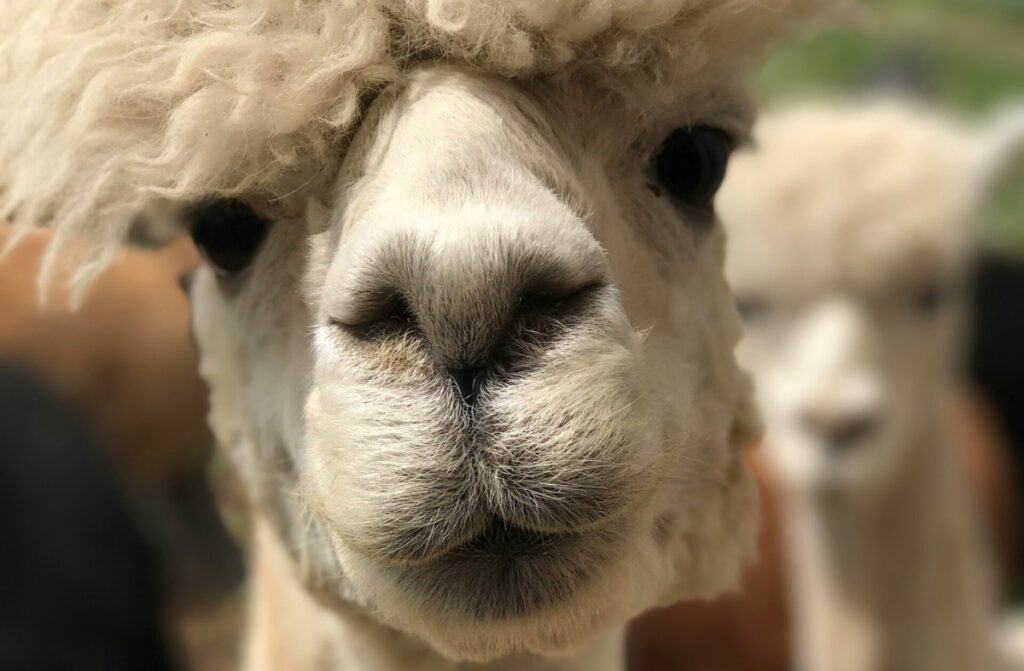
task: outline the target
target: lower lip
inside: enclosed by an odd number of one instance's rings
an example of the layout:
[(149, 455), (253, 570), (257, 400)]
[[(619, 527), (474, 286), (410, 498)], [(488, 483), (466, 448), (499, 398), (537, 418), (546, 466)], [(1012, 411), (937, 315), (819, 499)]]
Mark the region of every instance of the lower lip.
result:
[(556, 549), (561, 544), (575, 536), (571, 534), (562, 534), (531, 531), (506, 522), (496, 517), (488, 525), (482, 533), (450, 551), (447, 558), (464, 557), (486, 557), (511, 559), (526, 558), (545, 554)]
[(444, 611), (453, 616), (478, 621), (490, 621), (529, 616), (553, 605), (567, 601), (610, 559), (599, 543), (588, 543), (585, 549), (580, 546), (584, 539), (578, 534), (548, 534), (526, 530), (497, 520), (489, 525), (482, 534), (453, 549), (429, 565), (399, 568), (396, 578), (401, 587), (431, 609)]

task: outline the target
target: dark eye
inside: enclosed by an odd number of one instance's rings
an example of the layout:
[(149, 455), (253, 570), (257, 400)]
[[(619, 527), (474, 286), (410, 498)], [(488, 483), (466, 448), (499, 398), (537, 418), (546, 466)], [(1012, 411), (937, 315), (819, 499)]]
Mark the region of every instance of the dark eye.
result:
[(246, 204), (236, 199), (213, 199), (192, 205), (186, 212), (193, 240), (203, 256), (220, 271), (233, 274), (240, 272), (251, 263), (266, 235), (268, 226), (265, 220), (260, 217)]
[(951, 289), (937, 282), (935, 282), (920, 288), (911, 295), (912, 307), (917, 314), (923, 317), (928, 317), (933, 315), (939, 311), (945, 304), (951, 293)]
[(751, 324), (760, 320), (766, 316), (768, 312), (768, 306), (766, 301), (762, 298), (755, 296), (738, 296), (735, 300), (735, 304), (738, 312), (744, 323)]
[(723, 131), (705, 125), (676, 129), (663, 143), (654, 159), (652, 166), (653, 177), (657, 180), (657, 184), (681, 204), (701, 210), (712, 210), (715, 196), (724, 179), (729, 156), (733, 148), (731, 138)]

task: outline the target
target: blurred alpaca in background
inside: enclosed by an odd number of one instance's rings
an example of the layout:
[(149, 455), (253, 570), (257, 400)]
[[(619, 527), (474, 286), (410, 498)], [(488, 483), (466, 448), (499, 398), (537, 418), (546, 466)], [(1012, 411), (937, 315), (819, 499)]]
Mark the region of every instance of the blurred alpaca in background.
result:
[(756, 134), (757, 148), (737, 157), (719, 202), (731, 238), (726, 268), (748, 331), (737, 352), (742, 365), (753, 371), (767, 427), (763, 456), (784, 500), (797, 667), (814, 671), (1002, 669), (995, 650), (996, 608), (987, 548), (951, 437), (951, 404), (957, 388), (957, 358), (965, 309), (963, 288), (979, 206), (1019, 139), (1024, 123), (1009, 116), (980, 136), (926, 111), (898, 103), (878, 102), (848, 107), (806, 106), (764, 119)]

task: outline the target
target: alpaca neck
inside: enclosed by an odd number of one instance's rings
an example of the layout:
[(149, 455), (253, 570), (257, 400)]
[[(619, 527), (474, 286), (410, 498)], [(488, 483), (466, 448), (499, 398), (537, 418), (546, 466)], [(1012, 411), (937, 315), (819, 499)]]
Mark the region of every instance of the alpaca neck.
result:
[(789, 496), (790, 578), (796, 614), (796, 651), (801, 671), (936, 671), (990, 668), (991, 594), (970, 505), (949, 441), (939, 435), (922, 438), (903, 472), (881, 492), (849, 495), (800, 493)]
[(522, 655), (480, 665), (453, 661), (444, 657), (419, 640), (381, 624), (356, 608), (328, 609), (312, 598), (297, 578), (294, 563), (285, 550), (280, 538), (266, 520), (257, 518), (253, 540), (255, 559), (246, 646), (243, 668), (247, 671), (517, 671), (618, 671), (624, 668), (624, 627), (597, 638), (573, 655), (551, 659)]

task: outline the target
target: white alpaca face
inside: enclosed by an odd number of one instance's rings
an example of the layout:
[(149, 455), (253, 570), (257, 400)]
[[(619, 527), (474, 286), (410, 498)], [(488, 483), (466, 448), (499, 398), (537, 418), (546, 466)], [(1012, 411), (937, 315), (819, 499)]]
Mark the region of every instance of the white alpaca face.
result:
[(940, 420), (943, 397), (952, 385), (962, 307), (962, 279), (976, 178), (967, 138), (927, 117), (883, 106), (861, 110), (805, 109), (765, 120), (757, 135), (758, 149), (737, 158), (722, 194), (721, 209), (731, 236), (727, 267), (747, 332), (737, 352), (741, 365), (752, 371), (766, 422), (766, 452), (784, 486), (800, 489), (883, 487), (900, 468), (911, 468), (907, 456)]
[[(955, 298), (958, 277), (943, 270), (928, 270), (904, 282), (901, 268), (892, 268), (876, 276), (882, 286), (855, 285), (840, 274), (815, 279), (816, 286), (796, 297), (781, 297), (779, 287), (767, 283), (757, 288), (771, 298), (746, 298), (742, 293), (740, 300), (765, 301), (765, 306), (750, 307), (746, 337), (737, 352), (740, 360), (754, 375), (767, 426), (766, 450), (785, 483), (796, 488), (825, 489), (880, 486), (906, 464), (906, 454), (919, 446), (914, 441), (936, 421), (935, 411), (941, 404), (953, 356), (958, 309)], [(903, 260), (913, 266), (913, 258)]]
[[(277, 510), (294, 551), (320, 589), (367, 607), (379, 617), (456, 657), (484, 659), (521, 649), (557, 653), (653, 604), (717, 591), (733, 582), (751, 543), (753, 495), (738, 452), (747, 437), (746, 383), (731, 359), (738, 328), (721, 269), (722, 236), (710, 205), (728, 153), (728, 135), (743, 127), (734, 110), (707, 102), (632, 123), (594, 93), (568, 82), (517, 85), (451, 68), (424, 69), (376, 99), (331, 191), (311, 205), (248, 200), (245, 206), (269, 231), (243, 272), (206, 269), (195, 283), (196, 329), (213, 398), (213, 422), (221, 440), (239, 455), (258, 498)], [(200, 226), (224, 231), (222, 208), (200, 205), (193, 213)], [(214, 235), (210, 257), (231, 260)]]

